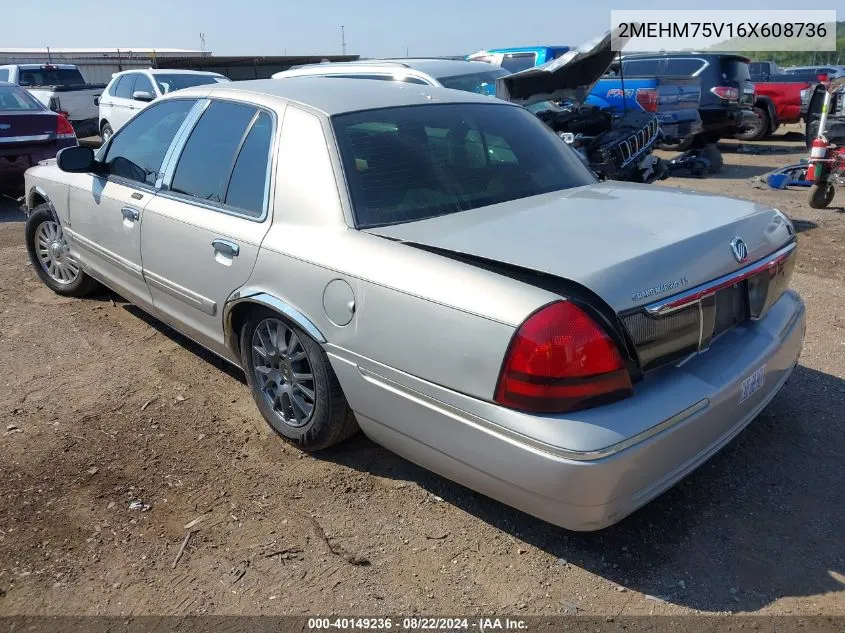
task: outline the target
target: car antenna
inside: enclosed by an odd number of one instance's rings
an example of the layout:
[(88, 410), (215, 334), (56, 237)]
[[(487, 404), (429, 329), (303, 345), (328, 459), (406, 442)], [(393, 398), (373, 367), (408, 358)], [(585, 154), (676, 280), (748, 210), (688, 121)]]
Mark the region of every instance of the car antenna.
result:
[(627, 115), (627, 96), (625, 91), (624, 80), (624, 74), (621, 51), (618, 51), (619, 67), (619, 72), (621, 88), (622, 98), (623, 115)]

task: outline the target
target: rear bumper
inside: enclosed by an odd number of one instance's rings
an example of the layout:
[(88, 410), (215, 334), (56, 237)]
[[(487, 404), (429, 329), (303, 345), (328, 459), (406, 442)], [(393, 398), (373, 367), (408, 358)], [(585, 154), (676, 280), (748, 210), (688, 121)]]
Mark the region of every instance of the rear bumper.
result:
[(0, 186), (7, 190), (16, 190), (23, 187), (24, 183), (23, 176), (26, 170), (42, 161), (54, 158), (60, 149), (77, 145), (76, 139), (59, 139), (52, 143), (36, 145), (23, 146), (11, 148), (0, 146)]
[(718, 107), (702, 108), (700, 111), (703, 131), (707, 133), (719, 133), (723, 136), (729, 136), (739, 131), (753, 127), (756, 123), (756, 117), (750, 108), (728, 107)]
[(98, 118), (94, 116), (94, 118), (79, 120), (71, 120), (70, 122), (73, 127), (77, 137), (80, 138), (85, 138), (99, 135)]
[[(331, 361), (363, 431), (378, 443), (424, 467), (553, 524), (573, 530), (594, 531), (617, 522), (675, 484), (707, 460), (751, 422), (776, 394), (796, 365), (803, 342), (805, 327), (804, 303), (796, 293), (788, 290), (762, 320), (745, 324), (725, 333), (710, 349), (679, 367), (673, 366), (654, 372), (636, 387), (636, 396), (621, 402), (563, 416), (529, 416), (458, 394), (329, 347)], [(764, 384), (740, 404), (741, 382), (763, 367)], [(584, 438), (614, 438), (591, 445), (584, 444)]]
[(669, 120), (660, 122), (660, 126), (664, 140), (668, 143), (673, 143), (680, 142), (701, 132), (702, 130), (702, 122), (697, 116), (695, 119), (680, 121), (673, 121)]

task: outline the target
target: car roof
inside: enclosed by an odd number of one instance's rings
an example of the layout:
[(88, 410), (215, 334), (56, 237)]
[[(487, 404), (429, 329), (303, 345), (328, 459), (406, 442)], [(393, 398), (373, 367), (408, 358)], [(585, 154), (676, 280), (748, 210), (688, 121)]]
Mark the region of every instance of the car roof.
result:
[(489, 48), (478, 52), (481, 53), (510, 53), (535, 52), (549, 50), (559, 50), (563, 49), (568, 50), (572, 47), (561, 45), (556, 45), (544, 46), (539, 45), (535, 46), (512, 47), (496, 48)]
[(355, 61), (313, 64), (306, 65), (292, 70), (296, 72), (303, 71), (319, 73), (321, 69), (345, 69), (362, 71), (366, 68), (382, 69), (387, 68), (406, 68), (425, 73), (435, 78), (489, 71), (492, 65), (483, 62), (448, 59), (426, 58), (396, 58), (387, 59), (359, 60)]
[(143, 72), (155, 75), (171, 75), (175, 74), (196, 75), (203, 75), (224, 76), (219, 73), (208, 71), (191, 70), (183, 69), (165, 69), (143, 68), (137, 68), (118, 72), (113, 74), (113, 77), (116, 76), (139, 72)]
[(255, 80), (213, 84), (184, 89), (171, 94), (181, 97), (197, 96), (241, 98), (253, 94), (303, 105), (329, 116), (365, 110), (437, 103), (470, 103), (512, 105), (491, 97), (474, 93), (437, 87), (388, 81), (326, 77), (291, 77), (284, 80), (272, 79)]

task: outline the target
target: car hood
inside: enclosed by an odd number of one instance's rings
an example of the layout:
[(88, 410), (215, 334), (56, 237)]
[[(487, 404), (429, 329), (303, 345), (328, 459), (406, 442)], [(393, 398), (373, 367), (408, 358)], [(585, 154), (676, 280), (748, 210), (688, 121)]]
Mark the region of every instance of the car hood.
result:
[(559, 58), (538, 66), (503, 77), (497, 80), (496, 96), (501, 99), (523, 105), (529, 105), (540, 102), (561, 99), (581, 103), (588, 95), (599, 78), (606, 73), (616, 54), (612, 49), (612, 44), (626, 43), (630, 38), (621, 37), (622, 26), (612, 31), (608, 31), (601, 37), (575, 48), (571, 49)]
[[(651, 185), (613, 182), (585, 186), (404, 224), (367, 229), (369, 233), (411, 244), (507, 264), (573, 281), (593, 291), (619, 313), (689, 289), (732, 272), (775, 251), (793, 238), (794, 230), (788, 219), (779, 211), (747, 201), (680, 190), (669, 190)], [(730, 243), (737, 236), (748, 246), (748, 258), (743, 264), (735, 260)]]

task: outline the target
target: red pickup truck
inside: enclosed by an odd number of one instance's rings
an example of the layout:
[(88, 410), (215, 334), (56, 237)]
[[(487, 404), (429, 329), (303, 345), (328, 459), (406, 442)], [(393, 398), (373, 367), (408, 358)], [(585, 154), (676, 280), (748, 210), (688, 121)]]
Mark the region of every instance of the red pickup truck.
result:
[(824, 91), (823, 84), (827, 81), (827, 77), (813, 73), (786, 74), (773, 62), (757, 62), (750, 63), (751, 80), (754, 84), (755, 92), (753, 108), (757, 119), (757, 124), (741, 133), (734, 134), (736, 138), (743, 140), (759, 140), (773, 133), (780, 125), (795, 123), (805, 119), (810, 102), (817, 91)]
[(759, 140), (773, 133), (780, 125), (799, 122), (803, 117), (815, 86), (809, 82), (767, 82), (754, 84), (755, 91), (753, 108), (757, 119), (757, 124), (741, 133), (737, 133), (735, 137), (742, 140)]

